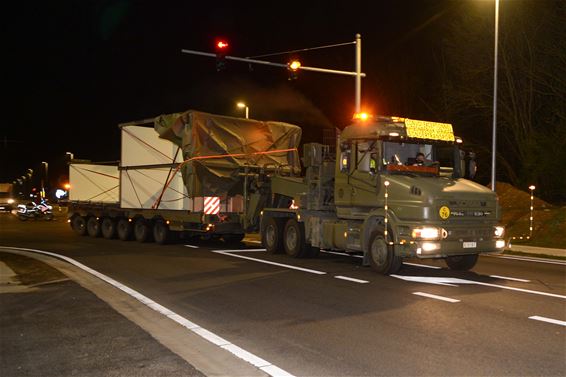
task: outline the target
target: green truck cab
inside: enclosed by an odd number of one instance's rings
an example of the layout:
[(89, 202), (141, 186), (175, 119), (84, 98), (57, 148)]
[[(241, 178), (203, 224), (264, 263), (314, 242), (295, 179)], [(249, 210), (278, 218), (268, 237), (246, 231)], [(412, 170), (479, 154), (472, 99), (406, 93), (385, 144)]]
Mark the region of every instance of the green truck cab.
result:
[[(460, 149), (461, 139), (455, 137), (451, 124), (421, 121), (396, 117), (377, 117), (364, 121), (360, 121), (345, 128), (338, 137), (335, 151), (329, 146), (313, 143), (305, 145), (303, 161), (307, 174), (302, 178), (276, 176), (271, 178), (271, 191), (278, 205), (263, 209), (261, 219), (262, 241), (268, 252), (283, 252), (295, 257), (316, 255), (319, 249), (344, 251), (350, 253), (363, 253), (364, 263), (385, 274), (397, 273), (404, 258), (444, 258), (450, 269), (467, 270), (474, 266), (480, 253), (498, 252), (504, 249), (503, 228), (499, 224), (501, 214), (496, 194), (487, 188), (468, 179), (475, 173), (475, 163)], [(418, 153), (424, 155), (424, 161), (417, 160)]]

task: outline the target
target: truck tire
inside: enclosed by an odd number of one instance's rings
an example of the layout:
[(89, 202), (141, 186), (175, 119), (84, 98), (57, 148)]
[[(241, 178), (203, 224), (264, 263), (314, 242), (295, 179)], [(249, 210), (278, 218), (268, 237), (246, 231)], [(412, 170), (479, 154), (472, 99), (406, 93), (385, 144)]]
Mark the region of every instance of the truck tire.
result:
[(134, 225), (134, 236), (136, 241), (144, 243), (153, 241), (152, 240), (153, 233), (151, 223), (143, 218), (139, 218)]
[(79, 215), (76, 215), (72, 216), (71, 221), (70, 220), (71, 227), (78, 235), (83, 236), (87, 235), (86, 222), (85, 218)]
[(153, 237), (156, 243), (163, 245), (171, 242), (172, 238), (172, 233), (169, 228), (167, 224), (160, 220), (159, 220), (154, 223), (153, 228)]
[(115, 220), (111, 218), (107, 217), (105, 217), (102, 221), (101, 225), (101, 229), (102, 235), (105, 239), (112, 239), (116, 238), (117, 230), (117, 224)]
[(223, 241), (227, 243), (238, 243), (242, 241), (244, 239), (245, 235), (246, 234), (223, 234), (222, 237)]
[(278, 218), (269, 217), (261, 235), (261, 239), (263, 247), (266, 248), (266, 251), (271, 254), (277, 254), (283, 252), (283, 241), (284, 219)]
[(128, 241), (132, 240), (133, 236), (133, 227), (131, 222), (126, 218), (120, 218), (122, 219), (118, 220), (117, 227), (117, 234), (119, 239), (123, 241)]
[(289, 219), (285, 225), (283, 241), (284, 247), (286, 254), (292, 257), (296, 258), (300, 258), (305, 257), (308, 252), (309, 248), (306, 244), (305, 237), (304, 224), (298, 222), (294, 219)]
[(94, 216), (90, 216), (87, 221), (86, 226), (88, 235), (92, 237), (100, 237), (101, 235), (101, 226), (99, 220)]
[(444, 258), (447, 265), (451, 270), (455, 270), (464, 271), (472, 269), (476, 265), (478, 258), (478, 254), (474, 254), (470, 255), (455, 256)]
[(385, 275), (394, 274), (400, 270), (402, 263), (402, 258), (395, 255), (393, 247), (386, 242), (384, 238), (383, 230), (379, 229), (372, 232), (370, 239), (368, 252), (370, 265), (373, 269), (378, 272)]

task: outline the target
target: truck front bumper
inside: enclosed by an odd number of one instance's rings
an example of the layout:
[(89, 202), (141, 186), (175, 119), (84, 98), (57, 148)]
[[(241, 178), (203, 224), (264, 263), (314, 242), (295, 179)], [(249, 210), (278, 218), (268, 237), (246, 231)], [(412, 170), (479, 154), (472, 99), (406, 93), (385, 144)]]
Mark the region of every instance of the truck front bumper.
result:
[(464, 255), (484, 253), (499, 253), (503, 251), (506, 245), (504, 239), (489, 239), (491, 240), (471, 241), (453, 241), (449, 240), (433, 241), (418, 241), (399, 244), (395, 245), (396, 254), (404, 257), (431, 258), (441, 258)]

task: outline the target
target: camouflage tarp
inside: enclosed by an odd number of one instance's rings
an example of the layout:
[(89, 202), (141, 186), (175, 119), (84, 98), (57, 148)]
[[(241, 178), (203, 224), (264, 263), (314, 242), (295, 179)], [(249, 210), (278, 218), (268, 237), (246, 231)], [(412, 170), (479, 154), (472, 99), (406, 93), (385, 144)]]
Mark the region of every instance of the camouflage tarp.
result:
[[(182, 168), (183, 180), (191, 197), (202, 196), (231, 196), (243, 193), (243, 177), (238, 174), (244, 172), (245, 165), (264, 166), (290, 166), (299, 172), (300, 164), (297, 150), (301, 136), (301, 127), (281, 122), (251, 120), (210, 114), (190, 110), (186, 112), (159, 116), (155, 119), (154, 126), (160, 137), (169, 140), (182, 147), (184, 160), (199, 157), (185, 164)], [(276, 152), (287, 149), (295, 149), (287, 152)]]

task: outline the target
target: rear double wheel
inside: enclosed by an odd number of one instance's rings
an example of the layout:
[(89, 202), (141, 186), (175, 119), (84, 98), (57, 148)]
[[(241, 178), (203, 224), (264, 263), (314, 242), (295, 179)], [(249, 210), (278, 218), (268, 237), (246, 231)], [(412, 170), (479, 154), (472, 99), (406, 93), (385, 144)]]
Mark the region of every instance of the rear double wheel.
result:
[(156, 243), (161, 244), (167, 244), (173, 241), (174, 236), (174, 232), (171, 231), (166, 223), (161, 220), (156, 220), (153, 226), (153, 237)]
[(85, 236), (87, 233), (86, 225), (86, 221), (85, 218), (77, 214), (71, 217), (70, 222), (71, 227), (77, 234), (81, 236)]
[(105, 239), (112, 239), (116, 238), (117, 232), (117, 224), (116, 220), (109, 217), (105, 217), (102, 221), (101, 225), (101, 229), (102, 235)]
[(126, 218), (122, 218), (118, 220), (117, 225), (117, 234), (119, 239), (123, 241), (128, 241), (132, 240), (133, 236), (133, 226), (132, 222), (128, 219)]
[(277, 218), (271, 217), (266, 220), (266, 224), (263, 230), (261, 237), (262, 244), (266, 249), (267, 253), (274, 254), (281, 253), (283, 250), (283, 235), (284, 227), (285, 223), (283, 218)]
[(94, 237), (100, 237), (101, 235), (101, 225), (99, 220), (94, 216), (90, 216), (87, 221), (86, 224), (87, 232), (89, 236)]
[(284, 230), (284, 236), (283, 243), (286, 254), (292, 257), (296, 258), (300, 258), (304, 257), (309, 256), (311, 248), (306, 243), (304, 225), (303, 223), (299, 223), (296, 219), (289, 219), (286, 224)]
[(134, 228), (134, 237), (136, 241), (144, 243), (147, 242), (151, 242), (153, 239), (153, 235), (152, 226), (151, 222), (143, 218), (140, 218), (135, 221)]

